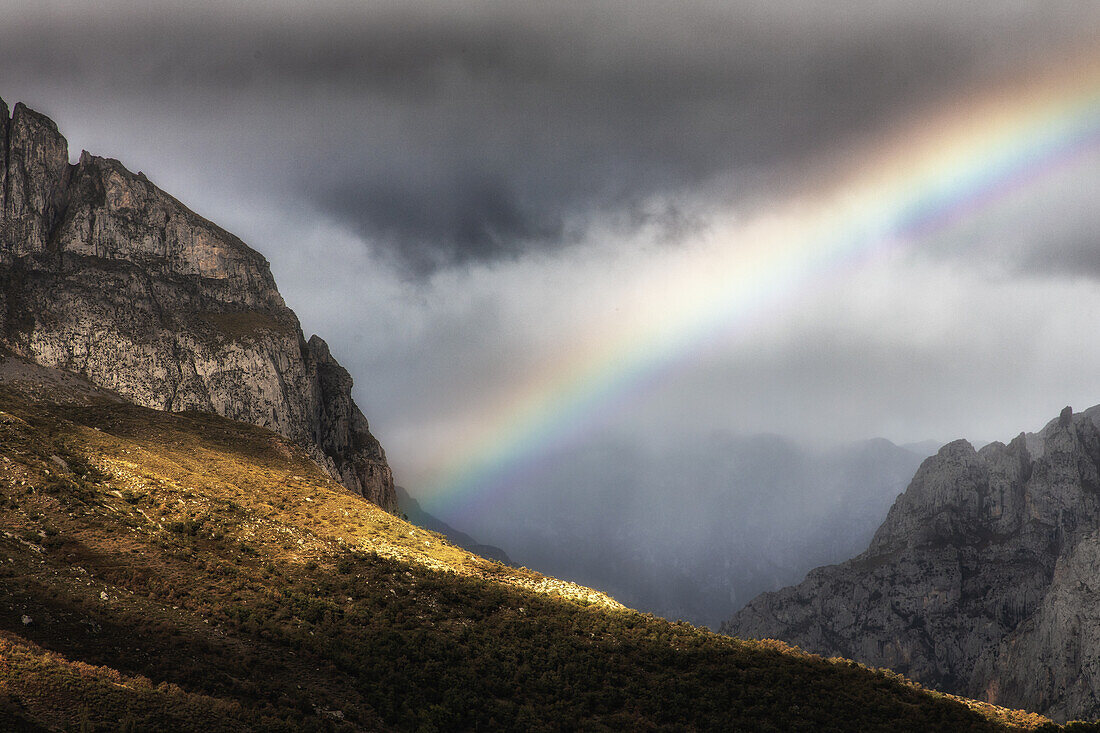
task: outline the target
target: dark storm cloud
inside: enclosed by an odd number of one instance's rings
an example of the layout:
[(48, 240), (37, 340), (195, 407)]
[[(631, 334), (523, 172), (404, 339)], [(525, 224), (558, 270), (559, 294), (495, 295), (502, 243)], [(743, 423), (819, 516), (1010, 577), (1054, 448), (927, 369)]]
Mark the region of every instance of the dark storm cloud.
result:
[(367, 175), (345, 179), (328, 188), (320, 187), (318, 204), (352, 222), (360, 232), (399, 257), (400, 263), (417, 275), (427, 275), (440, 267), (473, 261), (484, 262), (517, 255), (531, 242), (561, 241), (562, 223), (538, 209), (525, 210), (508, 188), (508, 181), (498, 174), (483, 175), (460, 170), (456, 179), (427, 182), (413, 189), (407, 181), (395, 180), (384, 181)]
[[(357, 37), (349, 46), (373, 48), (371, 52), (338, 54), (344, 82), (388, 103), (362, 119), (363, 142), (350, 142), (348, 164), (325, 170), (306, 184), (316, 204), (372, 241), (387, 246), (418, 273), (455, 263), (491, 260), (541, 246), (560, 246), (571, 223), (595, 213), (639, 211), (647, 199), (669, 197), (714, 177), (741, 175), (829, 148), (843, 136), (881, 121), (965, 64), (964, 51), (925, 39), (911, 39), (910, 55), (920, 48), (939, 49), (923, 55), (923, 89), (900, 83), (904, 53), (861, 45), (812, 49), (776, 47), (776, 41), (763, 42), (732, 23), (728, 39), (700, 38), (697, 46), (664, 47), (646, 36), (595, 38), (578, 28), (557, 28), (557, 33), (495, 28), (447, 29), (422, 38), (418, 32), (393, 33), (403, 44), (380, 44)], [(377, 134), (374, 117), (398, 112), (405, 124), (398, 134)], [(379, 149), (400, 149), (402, 163), (378, 165)], [(852, 68), (874, 68), (876, 73), (851, 76)]]
[[(842, 4), (783, 3), (757, 4), (520, 3), (408, 4), (320, 7), (309, 13), (273, 6), (258, 15), (246, 6), (200, 10), (190, 6), (143, 7), (122, 2), (60, 21), (45, 11), (8, 11), (0, 36), (0, 67), (4, 76), (27, 73), (136, 98), (162, 113), (197, 104), (210, 109), (210, 124), (229, 126), (263, 106), (267, 135), (256, 139), (256, 156), (268, 156), (267, 175), (420, 275), (451, 265), (498, 260), (535, 248), (558, 247), (592, 215), (635, 212), (718, 178), (733, 186), (760, 183), (760, 173), (796, 170), (797, 163), (910, 112), (946, 88), (1043, 49), (1046, 35), (1062, 41), (1066, 14), (1046, 22), (1025, 2), (978, 3), (960, 8), (862, 1)], [(271, 155), (292, 147), (302, 148), (299, 155)]]
[(1059, 232), (1041, 237), (1041, 246), (1022, 248), (1018, 258), (1018, 270), (1025, 273), (1100, 279), (1100, 238), (1098, 234), (1097, 221), (1091, 221), (1087, 231), (1079, 232)]

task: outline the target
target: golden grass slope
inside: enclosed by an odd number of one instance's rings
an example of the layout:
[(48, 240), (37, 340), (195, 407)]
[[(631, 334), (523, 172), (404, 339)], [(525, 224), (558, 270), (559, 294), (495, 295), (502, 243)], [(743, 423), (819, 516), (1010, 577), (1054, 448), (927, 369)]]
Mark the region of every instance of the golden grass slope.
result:
[(138, 408), (62, 374), (9, 359), (0, 364), (0, 728), (16, 730), (327, 730), (927, 730), (990, 731), (1050, 725), (1038, 716), (967, 704), (923, 690), (889, 673), (802, 653), (779, 643), (740, 641), (633, 612), (598, 591), (487, 561), (386, 513), (331, 481), (302, 452), (272, 432), (205, 414), (169, 414)]

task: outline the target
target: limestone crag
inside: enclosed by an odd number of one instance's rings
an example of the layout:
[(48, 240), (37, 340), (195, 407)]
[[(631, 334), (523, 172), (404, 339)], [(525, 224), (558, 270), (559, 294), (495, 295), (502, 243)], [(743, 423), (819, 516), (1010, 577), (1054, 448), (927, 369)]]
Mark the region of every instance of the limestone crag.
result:
[(83, 153), (76, 165), (69, 165), (67, 142), (52, 121), (18, 103), (11, 113), (0, 101), (0, 344), (43, 365), (72, 371), (139, 404), (159, 409), (207, 411), (270, 428), (302, 444), (333, 476), (358, 493), (390, 510), (397, 508), (392, 477), (382, 449), (351, 397), (352, 380), (316, 335), (306, 342), (296, 317), (280, 297), (266, 260), (237, 238), (194, 213), (149, 182), (142, 173), (132, 174), (120, 162)]
[(864, 553), (844, 563), (812, 570), (801, 584), (757, 597), (723, 626), (721, 631), (739, 636), (780, 638), (817, 654), (842, 656), (893, 669), (927, 685), (1006, 706), (1035, 710), (1060, 720), (1100, 717), (1100, 489), (1100, 406), (1075, 415), (1068, 407), (1038, 434), (1022, 434), (1008, 444), (993, 443), (976, 452), (967, 441), (952, 442), (924, 462)]

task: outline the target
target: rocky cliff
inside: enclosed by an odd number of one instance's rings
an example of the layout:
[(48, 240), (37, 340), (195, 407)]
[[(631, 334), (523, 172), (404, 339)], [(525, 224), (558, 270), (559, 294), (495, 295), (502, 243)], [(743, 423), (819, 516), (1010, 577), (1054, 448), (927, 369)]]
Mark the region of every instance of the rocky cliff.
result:
[(1008, 444), (993, 443), (976, 452), (967, 441), (952, 442), (924, 462), (864, 553), (842, 564), (814, 569), (800, 585), (757, 597), (721, 627), (723, 632), (743, 637), (775, 637), (824, 655), (838, 655), (893, 669), (927, 685), (989, 701), (1039, 711), (1057, 719), (1100, 718), (1100, 406), (1077, 415), (1067, 408), (1038, 434), (1022, 434)]
[(296, 317), (279, 295), (266, 260), (237, 238), (195, 214), (148, 181), (142, 173), (132, 174), (119, 162), (82, 153), (76, 166), (69, 163), (68, 143), (51, 120), (18, 103), (11, 112), (0, 102), (0, 343), (16, 353), (45, 365), (77, 372), (141, 405), (169, 411), (195, 410), (212, 412), (272, 429), (304, 445), (319, 464), (348, 487), (387, 509), (397, 508), (392, 478), (383, 450), (351, 397), (352, 378), (331, 356), (326, 343), (315, 335), (306, 341)]

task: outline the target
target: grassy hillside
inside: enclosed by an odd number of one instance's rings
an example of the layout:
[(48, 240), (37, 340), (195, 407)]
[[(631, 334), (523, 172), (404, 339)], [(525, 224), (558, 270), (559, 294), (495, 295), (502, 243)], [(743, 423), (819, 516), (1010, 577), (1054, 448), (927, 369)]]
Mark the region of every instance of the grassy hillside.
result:
[(9, 361), (0, 371), (0, 730), (325, 730), (922, 730), (983, 731), (1038, 727), (1046, 720), (928, 693), (888, 673), (806, 655), (777, 643), (739, 641), (639, 614), (592, 590), (478, 558), (365, 502), (329, 480), (296, 448), (271, 432), (204, 414), (166, 414), (136, 407), (84, 387), (70, 377)]

